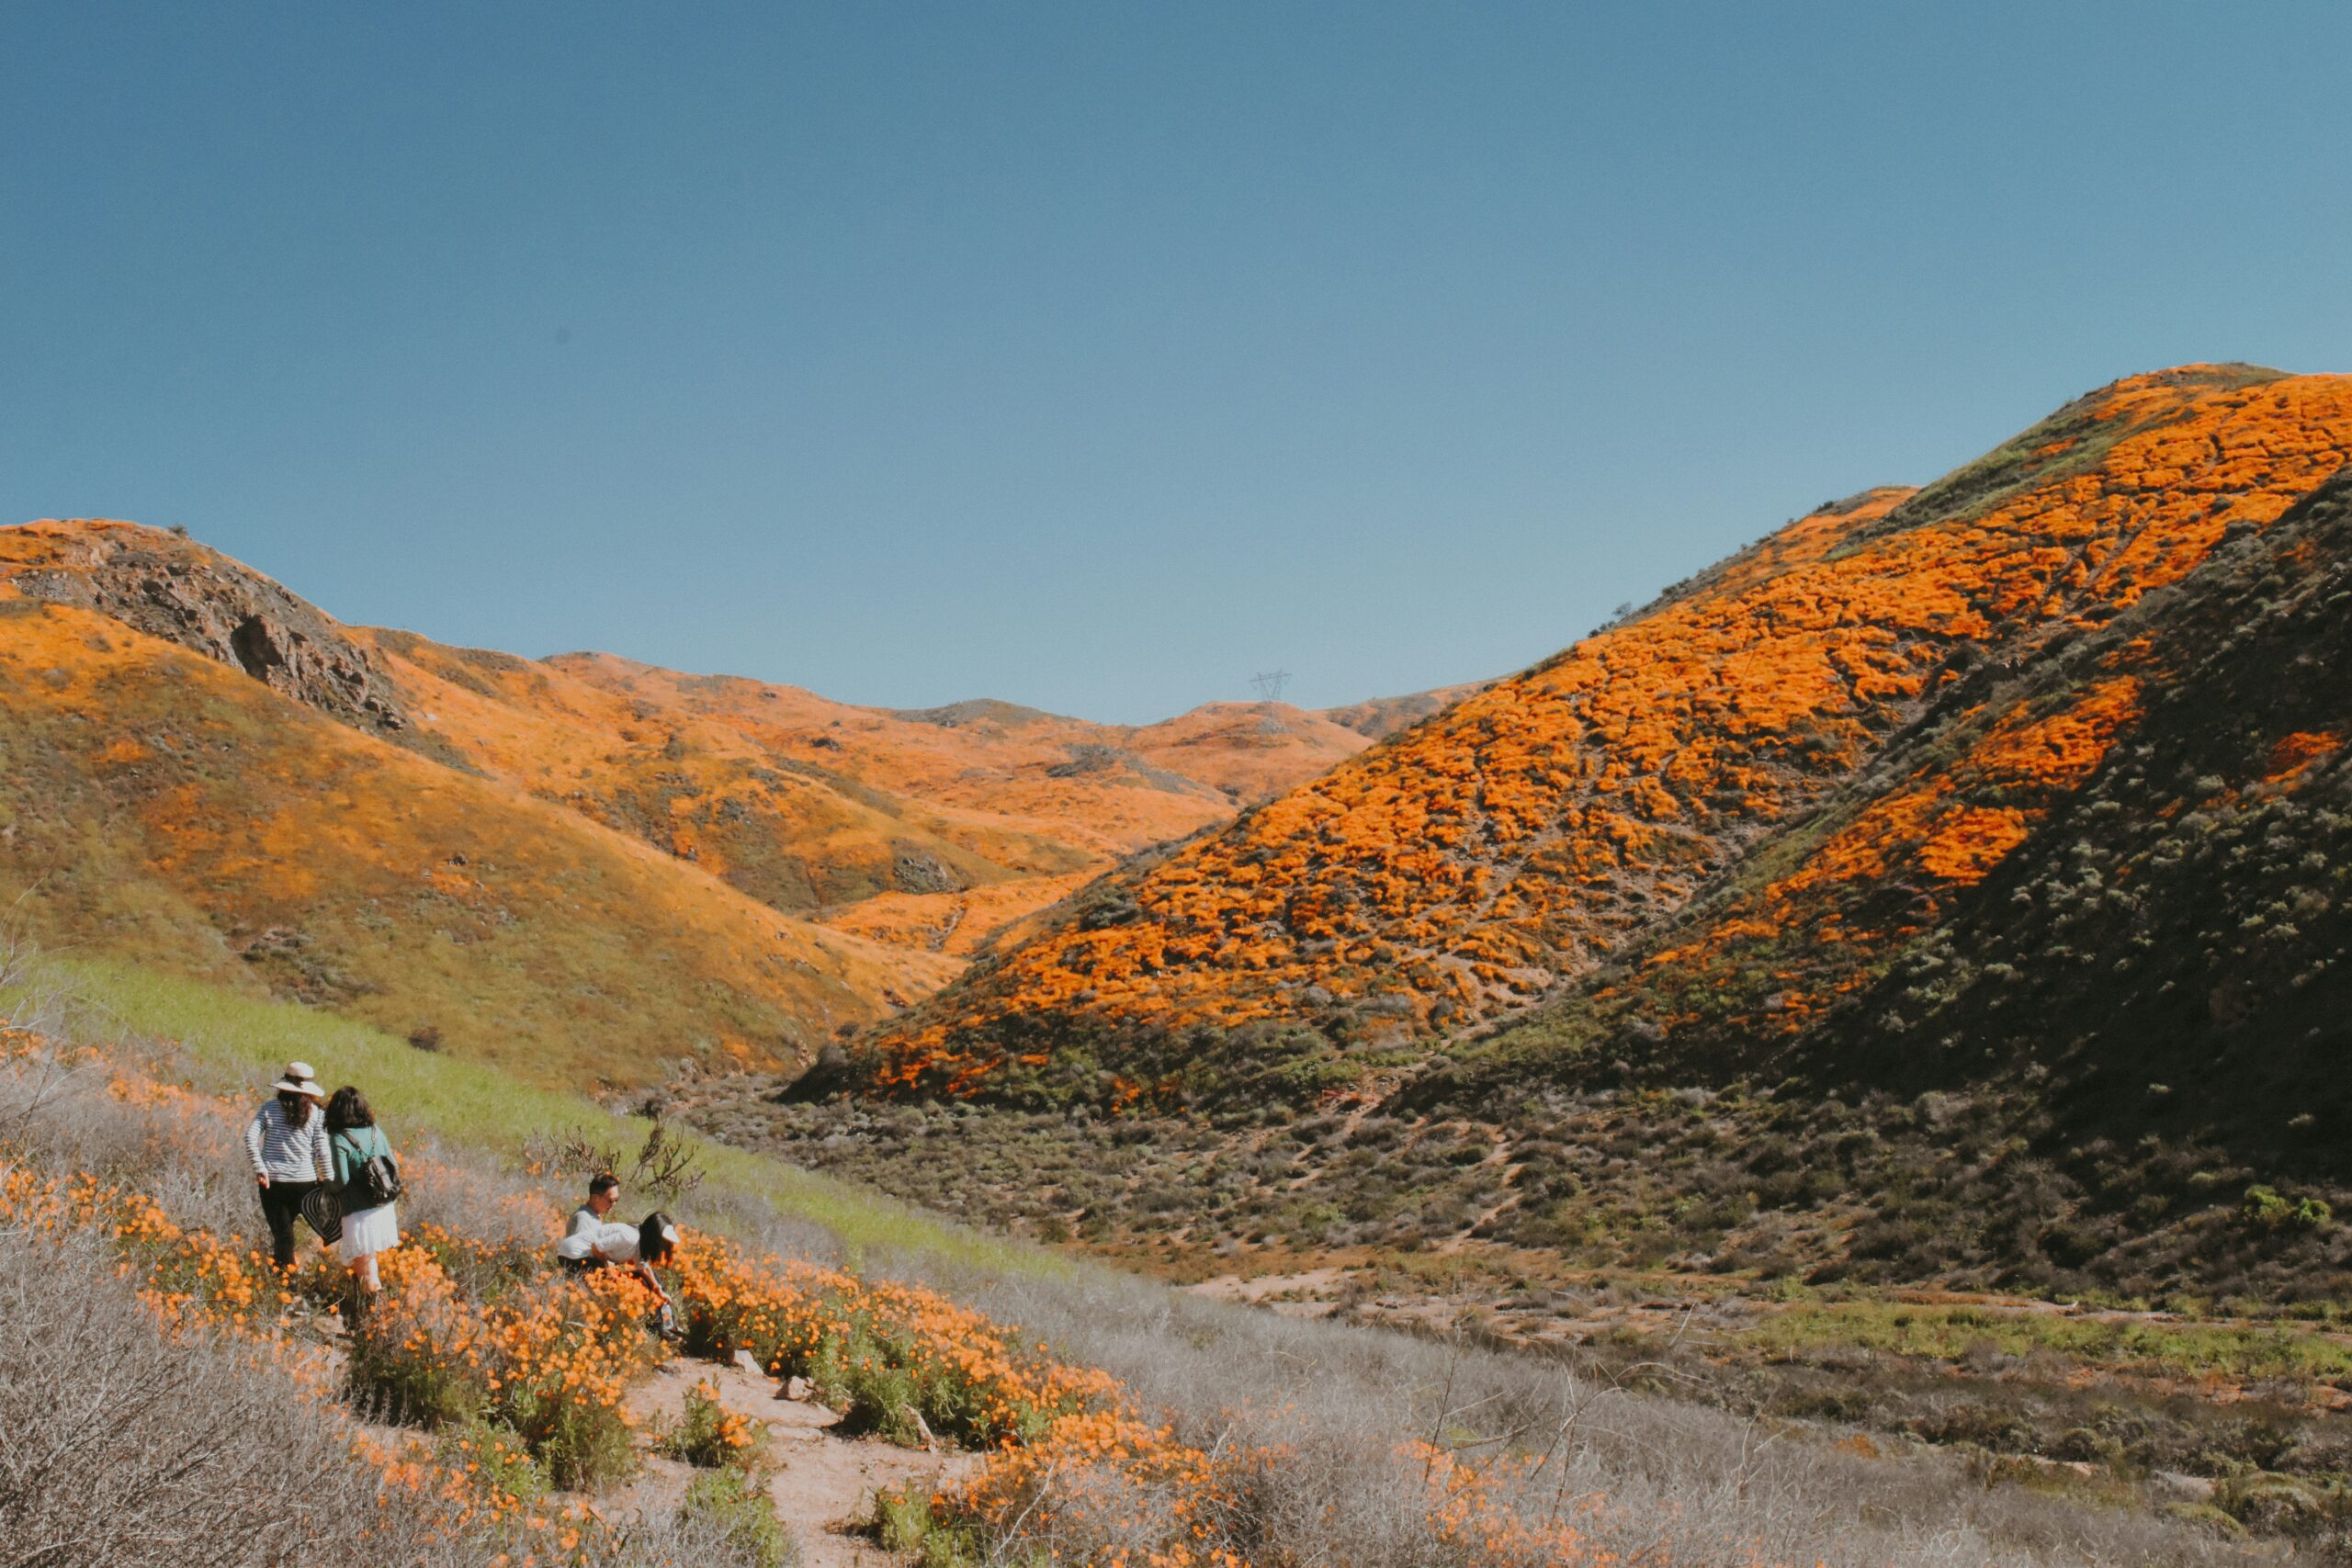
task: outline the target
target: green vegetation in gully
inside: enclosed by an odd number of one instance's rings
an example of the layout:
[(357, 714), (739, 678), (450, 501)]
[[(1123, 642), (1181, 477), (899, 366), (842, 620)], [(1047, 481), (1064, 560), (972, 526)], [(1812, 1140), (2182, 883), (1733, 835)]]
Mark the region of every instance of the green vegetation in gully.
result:
[(2103, 1370), (2185, 1377), (2212, 1375), (2240, 1381), (2284, 1378), (2352, 1383), (2352, 1348), (2307, 1326), (2267, 1323), (2170, 1322), (2133, 1315), (1931, 1304), (1865, 1299), (1836, 1303), (1794, 1304), (1774, 1310), (1739, 1337), (1742, 1348), (1774, 1356), (1835, 1347), (1955, 1362), (1989, 1353), (2018, 1358), (2048, 1353)]

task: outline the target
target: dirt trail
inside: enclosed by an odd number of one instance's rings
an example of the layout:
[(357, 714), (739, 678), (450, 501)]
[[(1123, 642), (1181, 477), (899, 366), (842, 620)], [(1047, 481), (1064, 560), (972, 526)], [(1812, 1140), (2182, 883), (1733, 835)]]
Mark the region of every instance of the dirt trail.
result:
[[(982, 1462), (979, 1455), (945, 1449), (933, 1452), (903, 1449), (878, 1439), (835, 1436), (837, 1414), (813, 1399), (793, 1400), (752, 1363), (747, 1351), (728, 1364), (675, 1356), (629, 1387), (626, 1405), (638, 1429), (641, 1471), (629, 1483), (605, 1494), (556, 1493), (548, 1500), (559, 1508), (576, 1503), (616, 1526), (674, 1511), (695, 1473), (691, 1466), (651, 1452), (654, 1430), (681, 1417), (688, 1391), (700, 1381), (711, 1382), (723, 1407), (767, 1427), (773, 1472), (768, 1488), (777, 1517), (800, 1545), (802, 1568), (902, 1568), (909, 1557), (882, 1550), (870, 1537), (851, 1532), (871, 1517), (875, 1492), (910, 1481), (944, 1489), (969, 1476)], [(321, 1361), (330, 1386), (340, 1386), (346, 1348), (339, 1325), (319, 1327)], [(395, 1451), (428, 1440), (416, 1429), (363, 1420), (361, 1425)]]
[[(969, 1473), (979, 1461), (970, 1453), (911, 1451), (876, 1439), (834, 1437), (835, 1413), (814, 1401), (782, 1398), (775, 1382), (751, 1365), (748, 1354), (728, 1365), (677, 1357), (632, 1387), (628, 1404), (642, 1433), (680, 1416), (687, 1392), (698, 1382), (711, 1382), (724, 1408), (768, 1426), (775, 1471), (769, 1488), (778, 1517), (800, 1543), (804, 1568), (884, 1568), (907, 1560), (845, 1530), (870, 1517), (874, 1492), (911, 1480), (925, 1485), (951, 1483)], [(616, 1521), (674, 1508), (692, 1477), (690, 1466), (647, 1453), (643, 1474), (625, 1489), (595, 1501), (598, 1513)]]

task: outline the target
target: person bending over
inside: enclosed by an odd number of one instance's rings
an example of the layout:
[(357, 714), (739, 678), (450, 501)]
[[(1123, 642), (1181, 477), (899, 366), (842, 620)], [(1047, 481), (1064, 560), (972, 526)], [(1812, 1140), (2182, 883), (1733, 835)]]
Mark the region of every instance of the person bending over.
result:
[(627, 1267), (653, 1293), (659, 1303), (654, 1316), (656, 1328), (665, 1338), (677, 1337), (673, 1303), (654, 1269), (672, 1259), (682, 1235), (667, 1213), (657, 1212), (636, 1225), (601, 1221), (592, 1229), (568, 1235), (556, 1245), (559, 1262), (569, 1270), (583, 1274), (608, 1267)]

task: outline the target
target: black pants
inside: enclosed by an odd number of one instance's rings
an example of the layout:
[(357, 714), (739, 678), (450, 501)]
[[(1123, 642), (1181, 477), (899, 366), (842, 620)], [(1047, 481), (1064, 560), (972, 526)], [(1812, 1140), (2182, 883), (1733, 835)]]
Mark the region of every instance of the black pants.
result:
[(294, 1181), (272, 1179), (268, 1186), (256, 1188), (271, 1235), (274, 1260), (279, 1268), (289, 1268), (296, 1260), (296, 1230), (301, 1201), (320, 1184), (315, 1181)]

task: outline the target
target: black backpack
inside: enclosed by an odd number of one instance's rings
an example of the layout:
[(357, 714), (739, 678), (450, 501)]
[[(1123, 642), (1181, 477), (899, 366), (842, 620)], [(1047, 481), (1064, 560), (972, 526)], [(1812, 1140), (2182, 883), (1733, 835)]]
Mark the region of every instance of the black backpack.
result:
[[(401, 1196), (403, 1190), (397, 1162), (386, 1144), (384, 1152), (368, 1157), (355, 1166), (343, 1190), (343, 1210), (346, 1213), (391, 1203)], [(356, 1156), (356, 1145), (348, 1145)]]

